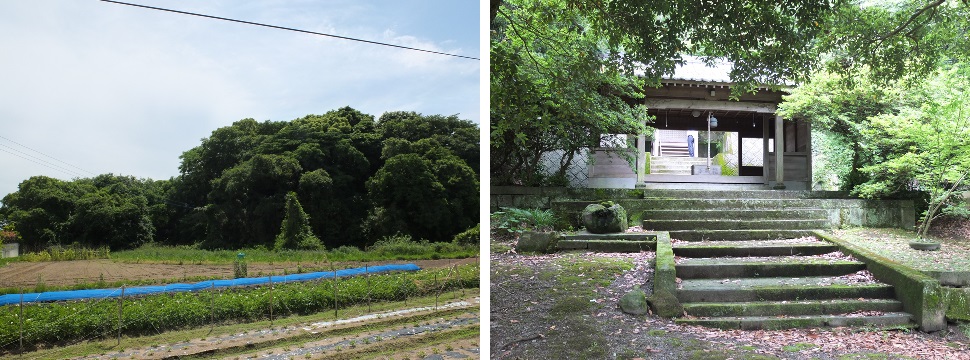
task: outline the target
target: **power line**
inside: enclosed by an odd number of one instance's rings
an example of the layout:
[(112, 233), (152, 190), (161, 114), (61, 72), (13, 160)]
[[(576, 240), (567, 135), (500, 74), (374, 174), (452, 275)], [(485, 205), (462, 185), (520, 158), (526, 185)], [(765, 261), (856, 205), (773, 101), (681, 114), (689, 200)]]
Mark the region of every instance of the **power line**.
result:
[(31, 155), (18, 150), (8, 145), (4, 144), (0, 144), (0, 147), (4, 147), (10, 150), (3, 150), (6, 152), (30, 161), (53, 168), (55, 168), (64, 172), (79, 176), (82, 176), (82, 174), (72, 170), (61, 167), (38, 158)]
[(11, 151), (1, 148), (0, 147), (0, 151), (13, 155), (25, 160), (47, 167), (51, 169), (59, 171), (73, 176), (82, 177), (80, 174), (52, 165), (49, 165), (49, 163), (31, 159), (31, 158), (23, 156)]
[(71, 164), (58, 159), (39, 151), (10, 139), (0, 135), (0, 138), (27, 149), (37, 153), (43, 156), (78, 170), (94, 175), (96, 175), (95, 173), (78, 167)]
[(118, 4), (176, 13), (220, 20), (240, 23), (298, 32), (347, 40), (392, 47), (435, 54), (475, 60), (480, 60), (479, 58), (428, 50), (374, 41), (355, 38), (336, 35), (285, 27), (247, 21), (189, 12), (137, 4), (123, 2), (110, 0), (102, 0), (100, 1)]

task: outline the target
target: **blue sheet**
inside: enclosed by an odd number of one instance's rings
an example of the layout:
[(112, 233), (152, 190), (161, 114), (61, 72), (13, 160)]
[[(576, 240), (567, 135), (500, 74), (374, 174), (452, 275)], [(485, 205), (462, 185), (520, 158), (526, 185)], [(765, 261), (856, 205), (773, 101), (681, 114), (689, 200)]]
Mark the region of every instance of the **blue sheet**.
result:
[[(132, 287), (125, 287), (124, 296), (133, 296), (177, 292), (186, 292), (217, 288), (262, 285), (269, 284), (271, 278), (267, 277), (245, 278), (226, 280), (210, 280), (189, 284), (179, 283), (164, 285)], [(57, 291), (23, 294), (23, 303), (112, 298), (121, 296), (122, 288), (113, 288), (109, 289), (100, 289)], [(414, 264), (392, 264), (345, 269), (335, 271), (338, 277), (348, 277), (362, 275), (366, 273), (378, 273), (396, 271), (417, 271), (421, 268)], [(272, 276), (272, 282), (277, 283), (306, 281), (333, 278), (334, 272), (317, 272), (276, 276)], [(20, 304), (21, 294), (9, 294), (0, 296), (0, 305)]]

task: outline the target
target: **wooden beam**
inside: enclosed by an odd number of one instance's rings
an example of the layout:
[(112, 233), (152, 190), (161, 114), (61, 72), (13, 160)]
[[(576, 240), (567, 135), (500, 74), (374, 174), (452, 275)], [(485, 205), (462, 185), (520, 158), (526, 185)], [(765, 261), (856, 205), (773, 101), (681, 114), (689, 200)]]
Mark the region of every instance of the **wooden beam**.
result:
[(710, 111), (743, 111), (770, 114), (774, 114), (776, 110), (775, 104), (761, 103), (754, 103), (731, 101), (703, 100), (662, 99), (653, 99), (647, 98), (643, 103), (650, 109), (680, 109)]

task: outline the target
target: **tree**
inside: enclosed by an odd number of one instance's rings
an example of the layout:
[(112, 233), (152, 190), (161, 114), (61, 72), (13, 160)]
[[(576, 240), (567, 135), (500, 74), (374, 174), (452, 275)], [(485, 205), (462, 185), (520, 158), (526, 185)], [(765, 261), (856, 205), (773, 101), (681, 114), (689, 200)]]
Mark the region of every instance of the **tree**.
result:
[[(684, 54), (700, 55), (707, 59), (722, 58), (735, 63), (731, 75), (736, 96), (761, 84), (777, 84), (802, 78), (817, 62), (817, 55), (806, 51), (822, 30), (819, 25), (831, 9), (827, 1), (816, 0), (792, 1), (775, 7), (752, 1), (709, 2), (703, 1), (620, 1), (510, 0), (492, 4), (493, 12), (491, 47), (491, 151), (493, 184), (539, 185), (549, 182), (540, 175), (549, 170), (555, 182), (561, 182), (565, 172), (580, 149), (597, 145), (601, 133), (644, 133), (646, 122), (650, 120), (643, 108), (629, 104), (641, 96), (640, 88), (658, 85), (662, 76), (671, 74)], [(542, 169), (543, 157), (554, 151), (561, 153), (552, 169)]]
[(920, 78), (931, 74), (940, 66), (949, 61), (970, 61), (970, 1), (922, 0), (902, 0), (904, 1), (857, 2), (839, 1), (821, 26), (826, 30), (818, 37), (814, 52), (825, 56), (828, 69), (843, 75), (862, 74), (870, 81), (887, 84), (902, 78)]
[(850, 158), (838, 160), (846, 162), (845, 166), (840, 166), (840, 190), (851, 191), (868, 180), (860, 170), (864, 167), (874, 164), (880, 155), (868, 146), (868, 138), (863, 131), (870, 127), (870, 118), (880, 114), (897, 112), (904, 107), (918, 105), (918, 99), (909, 96), (904, 84), (897, 82), (890, 87), (864, 80), (868, 76), (867, 72), (856, 75), (843, 75), (823, 70), (815, 74), (812, 79), (791, 90), (791, 94), (784, 97), (785, 101), (779, 105), (778, 114), (788, 119), (797, 118), (812, 120), (814, 134), (826, 139), (833, 138), (816, 130), (823, 130), (839, 135), (834, 140), (849, 150)]
[(22, 247), (23, 251), (38, 250), (52, 245), (67, 244), (75, 240), (70, 232), (71, 226), (71, 219), (75, 212), (75, 204), (82, 195), (89, 190), (78, 184), (43, 176), (34, 176), (24, 181), (18, 185), (18, 191), (7, 195), (3, 199), (3, 206), (0, 210), (6, 219), (17, 228), (23, 240)]
[(427, 138), (413, 143), (390, 142), (388, 146), (393, 146), (396, 150), (385, 148), (384, 154), (389, 157), (382, 168), (367, 182), (368, 193), (374, 207), (365, 226), (372, 239), (403, 233), (433, 241), (450, 241), (454, 236), (478, 222), (479, 185), (475, 171), (451, 151), (432, 138)]
[(278, 224), (282, 220), (286, 194), (296, 188), (302, 169), (297, 160), (283, 155), (269, 155), (259, 154), (227, 170), (219, 177), (213, 181), (213, 190), (210, 194), (206, 212), (209, 216), (208, 236), (204, 246), (213, 248), (251, 246), (272, 244), (276, 237)]
[(970, 109), (970, 65), (959, 63), (942, 67), (925, 79), (905, 79), (883, 84), (867, 81), (871, 76), (864, 72), (844, 75), (823, 71), (807, 83), (793, 90), (778, 110), (783, 116), (810, 119), (816, 128), (831, 131), (849, 139), (852, 157), (850, 171), (843, 175), (842, 189), (864, 198), (887, 198), (904, 196), (912, 191), (925, 192), (927, 201), (918, 235), (924, 238), (933, 220), (942, 214), (970, 216), (961, 198), (950, 196), (961, 187), (970, 168)]
[[(389, 112), (380, 125), (370, 116), (347, 106), (321, 115), (310, 115), (291, 121), (257, 121), (247, 118), (217, 129), (198, 146), (182, 153), (179, 177), (159, 181), (107, 174), (90, 178), (67, 181), (35, 176), (21, 183), (18, 191), (5, 196), (0, 211), (0, 226), (15, 226), (23, 237), (24, 250), (38, 250), (51, 245), (80, 244), (90, 246), (109, 245), (112, 249), (131, 248), (150, 242), (173, 244), (198, 244), (208, 248), (274, 247), (285, 215), (298, 205), (308, 227), (302, 234), (317, 234), (331, 246), (352, 245), (363, 246), (376, 240), (362, 231), (370, 215), (384, 211), (376, 208), (367, 184), (393, 155), (382, 156), (383, 142), (401, 144), (400, 154), (420, 155), (421, 174), (428, 173), (432, 183), (438, 183), (428, 202), (444, 204), (437, 210), (451, 215), (450, 221), (419, 227), (413, 237), (448, 240), (478, 217), (478, 176), (468, 162), (478, 163), (479, 144), (477, 125), (454, 116), (426, 115), (409, 112)], [(419, 208), (410, 209), (411, 203), (384, 202), (403, 222)], [(303, 235), (304, 242), (282, 241), (281, 247), (317, 248), (315, 241)], [(398, 174), (383, 174), (385, 183)]]
[(410, 142), (414, 142), (424, 139), (433, 139), (442, 146), (448, 149), (476, 171), (479, 172), (480, 150), (480, 144), (481, 140), (478, 126), (473, 122), (461, 119), (456, 115), (447, 116), (437, 115), (424, 115), (414, 112), (386, 112), (380, 118), (377, 124), (377, 131), (385, 142), (391, 139), (402, 139)]
[(284, 249), (320, 250), (323, 246), (320, 240), (314, 235), (310, 227), (309, 218), (303, 210), (295, 192), (289, 192), (286, 196), (286, 211), (279, 233), (276, 238), (275, 245), (275, 249), (279, 250)]
[(919, 103), (895, 113), (880, 114), (871, 118), (871, 126), (865, 130), (866, 136), (883, 157), (873, 164), (860, 170), (869, 176), (868, 181), (857, 187), (856, 191), (863, 197), (878, 197), (892, 195), (903, 189), (910, 188), (926, 192), (928, 196), (927, 207), (923, 214), (917, 234), (920, 238), (925, 238), (933, 220), (945, 214), (967, 217), (970, 213), (963, 199), (951, 196), (955, 190), (960, 188), (970, 171), (970, 65), (959, 64), (947, 69), (941, 69), (919, 87), (911, 90), (912, 97), (919, 99)]

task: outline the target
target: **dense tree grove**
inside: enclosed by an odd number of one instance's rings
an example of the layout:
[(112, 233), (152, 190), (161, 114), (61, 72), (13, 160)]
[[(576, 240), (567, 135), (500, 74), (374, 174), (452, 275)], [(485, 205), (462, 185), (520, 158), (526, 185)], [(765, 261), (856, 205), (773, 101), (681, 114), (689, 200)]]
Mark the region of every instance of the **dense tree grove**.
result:
[[(325, 248), (346, 245), (366, 246), (384, 237), (400, 233), (433, 241), (447, 241), (478, 223), (478, 171), (479, 145), (477, 124), (453, 116), (423, 115), (412, 112), (388, 112), (377, 119), (347, 106), (321, 115), (311, 115), (288, 122), (245, 119), (215, 130), (200, 145), (181, 154), (180, 176), (158, 181), (107, 174), (88, 179), (64, 181), (42, 176), (32, 177), (19, 184), (19, 190), (3, 198), (0, 221), (16, 228), (26, 249), (68, 244), (103, 245), (116, 249), (134, 247), (147, 242), (174, 244), (199, 244), (207, 248), (275, 247), (277, 236), (284, 236), (281, 247), (314, 247), (308, 236), (314, 236)], [(282, 222), (287, 215), (297, 217), (290, 226)], [(313, 234), (307, 234), (299, 223), (307, 223)], [(293, 242), (289, 236), (305, 240)]]

